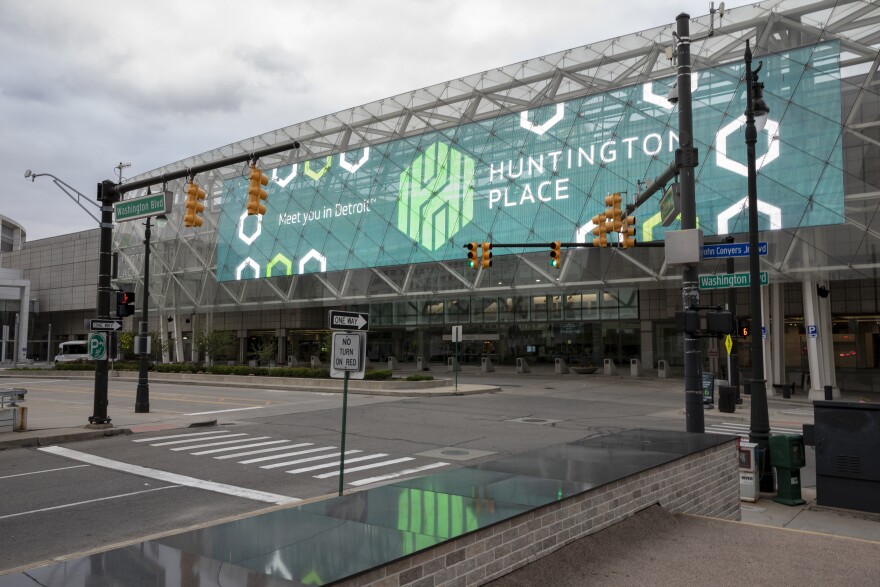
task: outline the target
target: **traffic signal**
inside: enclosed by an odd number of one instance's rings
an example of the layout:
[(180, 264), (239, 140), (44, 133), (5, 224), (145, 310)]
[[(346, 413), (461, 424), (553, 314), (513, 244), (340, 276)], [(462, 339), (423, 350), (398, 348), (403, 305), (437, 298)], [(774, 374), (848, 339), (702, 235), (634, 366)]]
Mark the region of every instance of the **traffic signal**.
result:
[(623, 220), (622, 228), (620, 234), (620, 241), (623, 248), (635, 247), (636, 243), (636, 218), (633, 216), (625, 216)]
[(604, 212), (593, 217), (592, 221), (595, 225), (591, 232), (594, 236), (593, 243), (593, 247), (606, 247), (608, 244), (607, 237), (606, 216)]
[(183, 224), (187, 227), (199, 227), (203, 225), (203, 220), (200, 215), (205, 210), (205, 204), (200, 201), (205, 199), (207, 192), (192, 180), (186, 185), (185, 192), (187, 196), (186, 207), (186, 211)]
[(558, 269), (561, 268), (561, 245), (560, 241), (555, 241), (550, 244), (550, 248), (551, 266)]
[(472, 242), (466, 245), (466, 247), (468, 250), (468, 267), (476, 270), (480, 264), (479, 260), (480, 256), (480, 244), (476, 242)]
[(750, 318), (737, 318), (737, 328), (736, 332), (737, 336), (742, 338), (750, 336)]
[(267, 191), (261, 187), (268, 184), (269, 178), (258, 168), (253, 163), (250, 170), (247, 211), (249, 215), (263, 215), (266, 211), (266, 207), (260, 200), (267, 200)]
[(119, 318), (126, 317), (134, 314), (135, 308), (135, 294), (132, 292), (117, 290), (116, 293), (116, 302), (117, 306), (116, 313)]
[(608, 207), (605, 214), (607, 219), (606, 228), (606, 232), (620, 232), (622, 228), (622, 217), (623, 213), (621, 208), (622, 198), (620, 193), (606, 195), (605, 202), (606, 206)]
[(482, 247), (481, 258), (481, 267), (488, 270), (492, 265), (492, 254), (491, 252), (492, 244), (488, 242), (483, 242), (481, 246)]

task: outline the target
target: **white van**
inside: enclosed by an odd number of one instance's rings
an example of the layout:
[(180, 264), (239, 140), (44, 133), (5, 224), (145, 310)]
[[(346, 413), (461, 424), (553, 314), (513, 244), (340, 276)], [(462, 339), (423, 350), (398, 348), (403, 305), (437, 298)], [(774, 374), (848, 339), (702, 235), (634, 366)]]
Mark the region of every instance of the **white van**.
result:
[(59, 344), (59, 353), (55, 356), (54, 361), (56, 365), (62, 362), (70, 362), (88, 360), (89, 358), (87, 346), (87, 341), (81, 340), (76, 341), (67, 341)]

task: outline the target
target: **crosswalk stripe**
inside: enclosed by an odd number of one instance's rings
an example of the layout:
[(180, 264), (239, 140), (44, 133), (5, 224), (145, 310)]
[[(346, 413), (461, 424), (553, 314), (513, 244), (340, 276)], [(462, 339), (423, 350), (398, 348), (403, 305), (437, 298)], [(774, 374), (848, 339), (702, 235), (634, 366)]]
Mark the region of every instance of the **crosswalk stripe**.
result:
[(169, 450), (176, 451), (180, 451), (207, 448), (215, 446), (246, 443), (256, 440), (264, 440), (271, 437), (264, 436), (262, 437), (256, 437), (234, 440), (227, 440), (192, 446), (188, 446), (172, 448)]
[(165, 436), (133, 439), (132, 442), (149, 442), (159, 440), (163, 440), (187, 437), (202, 436), (225, 434), (229, 434), (229, 430), (223, 430), (219, 431), (204, 432), (185, 434)]
[[(326, 447), (321, 447), (277, 455), (268, 456), (251, 459), (243, 461), (239, 461), (239, 464), (249, 464), (253, 463), (299, 455), (336, 449), (332, 446), (328, 446)], [(289, 463), (284, 463), (280, 464), (261, 468), (271, 468), (275, 466), (283, 466)]]
[[(350, 468), (346, 468), (344, 472), (349, 473), (381, 467), (408, 461), (415, 460), (414, 456), (401, 458)], [(340, 470), (317, 475), (313, 478), (322, 479), (340, 475)]]
[[(293, 461), (277, 464), (262, 466), (260, 468), (268, 469), (298, 464), (331, 458), (337, 458), (339, 454), (334, 452), (327, 454), (300, 459)], [(345, 451), (344, 455), (354, 454), (362, 452), (361, 450), (354, 449), (352, 450)]]
[[(287, 473), (296, 474), (321, 469), (341, 466), (341, 460), (330, 463), (324, 464), (287, 471)], [(368, 455), (346, 460), (346, 463), (350, 463), (380, 458), (388, 456), (386, 453), (376, 453), (378, 454)]]
[[(290, 442), (287, 440), (275, 440), (271, 441), (261, 442), (247, 445), (242, 445), (196, 452), (190, 453), (193, 455), (199, 456), (207, 454), (214, 454), (220, 452), (224, 452), (269, 445), (285, 443)], [(252, 440), (257, 440), (257, 438), (253, 438)]]
[[(195, 439), (178, 440), (167, 442), (155, 443), (149, 446), (164, 446), (182, 444), (197, 442), (207, 440), (203, 438), (197, 438)], [(219, 436), (216, 438), (230, 438), (244, 436), (248, 435), (244, 433), (240, 433), (238, 434), (227, 434), (223, 436)]]
[(392, 479), (425, 471), (449, 465), (449, 463), (443, 462), (437, 462), (425, 466), (408, 469), (389, 474), (363, 479), (348, 483), (348, 485), (355, 486), (360, 486), (386, 480)]
[[(216, 459), (227, 459), (238, 458), (255, 454), (260, 454), (270, 452), (274, 452), (307, 446), (312, 446), (312, 443), (300, 443), (298, 444), (286, 445), (278, 447), (269, 448), (238, 453), (214, 457)], [(282, 441), (286, 443), (291, 441)]]

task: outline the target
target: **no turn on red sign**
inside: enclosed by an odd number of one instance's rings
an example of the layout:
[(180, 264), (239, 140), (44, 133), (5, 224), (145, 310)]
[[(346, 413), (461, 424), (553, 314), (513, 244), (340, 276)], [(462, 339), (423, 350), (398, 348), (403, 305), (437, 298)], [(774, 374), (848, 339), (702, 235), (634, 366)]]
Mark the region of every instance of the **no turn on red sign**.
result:
[(334, 332), (332, 337), (331, 364), (330, 375), (334, 378), (343, 378), (347, 372), (350, 378), (363, 379), (365, 371), (366, 332)]

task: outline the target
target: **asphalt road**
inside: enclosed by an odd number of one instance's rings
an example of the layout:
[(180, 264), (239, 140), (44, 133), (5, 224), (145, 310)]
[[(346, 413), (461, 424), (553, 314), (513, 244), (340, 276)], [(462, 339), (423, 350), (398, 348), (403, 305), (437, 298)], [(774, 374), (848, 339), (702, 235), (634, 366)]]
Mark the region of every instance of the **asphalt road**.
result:
[[(504, 390), (493, 394), (415, 398), (349, 395), (346, 423), (346, 464), (341, 474), (338, 459), (342, 437), (342, 399), (339, 393), (305, 392), (151, 384), (151, 411), (205, 419), (218, 418), (218, 426), (150, 431), (69, 444), (57, 449), (17, 449), (0, 452), (0, 485), (8, 499), (0, 500), (0, 573), (49, 560), (258, 511), (280, 503), (319, 498), (338, 493), (341, 475), (346, 492), (402, 475), (452, 467), (629, 428), (684, 429), (682, 394), (671, 392), (669, 383), (644, 379), (634, 383), (598, 378), (532, 378), (497, 376), (491, 379)], [(41, 402), (91, 403), (91, 381), (29, 381), (28, 407), (36, 412)], [(110, 414), (134, 403), (135, 383), (112, 382)]]

